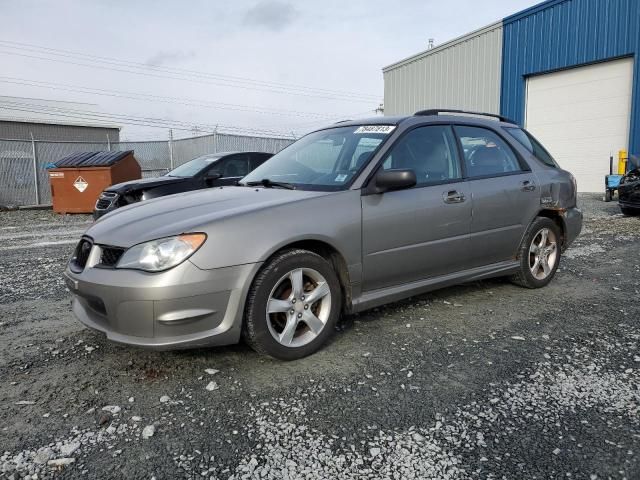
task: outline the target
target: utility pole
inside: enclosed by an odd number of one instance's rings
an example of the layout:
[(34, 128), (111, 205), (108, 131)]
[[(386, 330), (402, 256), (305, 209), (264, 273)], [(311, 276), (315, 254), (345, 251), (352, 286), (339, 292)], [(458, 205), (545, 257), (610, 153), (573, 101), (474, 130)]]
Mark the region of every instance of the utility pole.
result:
[(32, 146), (32, 153), (33, 165), (34, 177), (35, 199), (35, 204), (38, 205), (40, 204), (39, 186), (38, 171), (38, 165), (36, 153), (36, 146), (34, 137), (31, 131), (30, 134)]

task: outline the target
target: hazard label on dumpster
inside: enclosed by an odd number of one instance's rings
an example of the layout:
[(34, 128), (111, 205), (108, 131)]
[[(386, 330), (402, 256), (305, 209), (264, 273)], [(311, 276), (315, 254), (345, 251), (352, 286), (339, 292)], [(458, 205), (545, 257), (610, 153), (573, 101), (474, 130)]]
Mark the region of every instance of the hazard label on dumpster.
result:
[(80, 192), (84, 192), (88, 186), (88, 184), (80, 175), (74, 182), (73, 184), (76, 189)]

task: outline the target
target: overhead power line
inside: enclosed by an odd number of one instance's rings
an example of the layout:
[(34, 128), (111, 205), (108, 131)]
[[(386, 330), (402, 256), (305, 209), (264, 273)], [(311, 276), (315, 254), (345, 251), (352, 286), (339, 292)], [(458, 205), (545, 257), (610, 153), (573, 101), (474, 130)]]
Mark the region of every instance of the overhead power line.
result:
[(163, 118), (143, 117), (128, 115), (113, 114), (94, 111), (60, 107), (24, 102), (17, 102), (0, 100), (0, 108), (5, 110), (44, 114), (54, 117), (71, 118), (90, 122), (95, 121), (103, 122), (108, 121), (120, 124), (162, 128), (186, 131), (192, 131), (195, 126), (202, 131), (212, 133), (217, 131), (221, 132), (240, 133), (255, 135), (274, 136), (290, 138), (292, 134), (275, 130), (251, 128), (220, 124), (215, 125), (211, 124), (195, 123)]
[(266, 91), (279, 94), (313, 97), (356, 102), (364, 102), (379, 101), (379, 95), (333, 90), (299, 85), (265, 81), (247, 78), (153, 65), (130, 61), (38, 46), (24, 43), (0, 40), (0, 46), (8, 50), (0, 51), (0, 54), (11, 55), (101, 69), (145, 76), (218, 85), (227, 87)]
[(313, 112), (306, 112), (291, 110), (285, 110), (265, 108), (258, 108), (254, 106), (229, 103), (204, 101), (195, 99), (183, 98), (114, 90), (101, 89), (76, 85), (65, 84), (35, 80), (0, 76), (0, 83), (5, 83), (9, 84), (65, 91), (71, 92), (147, 101), (168, 103), (189, 106), (239, 111), (268, 115), (274, 115), (290, 117), (308, 117), (322, 119), (328, 119), (336, 117), (336, 114), (325, 114)]

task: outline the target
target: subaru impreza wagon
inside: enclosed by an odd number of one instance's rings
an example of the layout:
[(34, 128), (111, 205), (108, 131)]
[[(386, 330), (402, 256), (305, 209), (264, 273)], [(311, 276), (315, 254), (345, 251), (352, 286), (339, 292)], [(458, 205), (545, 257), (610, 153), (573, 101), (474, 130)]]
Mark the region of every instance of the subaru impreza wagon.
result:
[(256, 350), (280, 359), (296, 359), (315, 352), (328, 340), (341, 314), (357, 312), (442, 287), (491, 277), (506, 276), (525, 288), (542, 288), (553, 279), (562, 253), (581, 231), (582, 215), (576, 204), (576, 182), (531, 134), (506, 118), (485, 114), (465, 114), (455, 111), (430, 110), (399, 118), (384, 117), (338, 123), (306, 135), (251, 172), (236, 185), (175, 195), (124, 207), (102, 217), (81, 238), (64, 274), (73, 297), (72, 310), (79, 320), (114, 341), (138, 346), (170, 349), (231, 344), (243, 339)]

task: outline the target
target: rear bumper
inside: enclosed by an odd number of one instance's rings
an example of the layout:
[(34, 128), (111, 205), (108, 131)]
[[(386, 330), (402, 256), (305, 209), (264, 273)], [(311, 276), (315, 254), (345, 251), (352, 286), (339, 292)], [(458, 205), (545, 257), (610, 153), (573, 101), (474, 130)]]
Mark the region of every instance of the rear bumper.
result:
[(583, 213), (578, 207), (568, 209), (562, 213), (562, 219), (564, 226), (565, 240), (564, 238), (563, 250), (567, 248), (578, 236), (582, 230), (583, 218)]
[(237, 343), (240, 336), (245, 299), (250, 283), (260, 264), (252, 264), (202, 271), (188, 260), (174, 269), (159, 273), (149, 273), (140, 271), (96, 268), (88, 268), (78, 275), (67, 269), (64, 276), (72, 295), (72, 309), (74, 314), (83, 324), (106, 335), (109, 340), (125, 344), (160, 349), (176, 349)]

